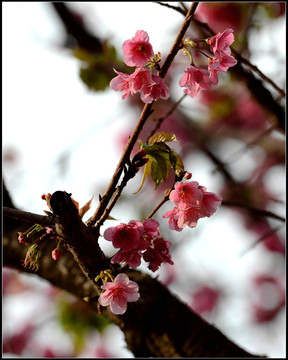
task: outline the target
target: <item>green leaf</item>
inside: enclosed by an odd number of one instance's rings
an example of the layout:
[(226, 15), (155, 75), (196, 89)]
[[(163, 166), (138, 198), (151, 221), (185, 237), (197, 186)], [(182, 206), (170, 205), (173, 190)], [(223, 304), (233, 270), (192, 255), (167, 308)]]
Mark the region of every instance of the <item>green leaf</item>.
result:
[(184, 165), (180, 157), (176, 152), (171, 149), (170, 150), (170, 161), (172, 166), (174, 170), (181, 169), (179, 170), (184, 170)]
[(159, 155), (155, 155), (152, 159), (151, 174), (151, 176), (155, 184), (155, 191), (161, 183), (163, 181), (167, 179), (169, 171), (170, 165), (169, 161), (166, 160), (164, 156)]
[(148, 161), (145, 165), (144, 172), (141, 184), (138, 190), (134, 194), (138, 193), (142, 189), (145, 179), (150, 172), (151, 177), (155, 184), (155, 191), (162, 182), (167, 180), (169, 173), (170, 168), (173, 168), (175, 170), (184, 170), (184, 166), (180, 157), (177, 153), (168, 146), (165, 142), (177, 141), (176, 137), (174, 134), (163, 132), (159, 132), (151, 137), (149, 140), (149, 144), (143, 144), (142, 141), (139, 141), (140, 145), (139, 146), (145, 150)]
[(152, 145), (156, 143), (178, 141), (175, 135), (175, 134), (170, 133), (166, 132), (158, 132), (149, 138), (149, 144)]

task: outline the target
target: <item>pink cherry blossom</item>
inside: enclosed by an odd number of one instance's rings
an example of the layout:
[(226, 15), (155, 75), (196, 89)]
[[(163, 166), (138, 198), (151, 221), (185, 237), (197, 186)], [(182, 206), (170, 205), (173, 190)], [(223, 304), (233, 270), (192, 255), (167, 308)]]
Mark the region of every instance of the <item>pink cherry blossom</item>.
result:
[(205, 191), (208, 190), (194, 181), (188, 182), (180, 182), (176, 183), (173, 191), (171, 191), (169, 198), (175, 205), (173, 209), (166, 212), (163, 216), (163, 218), (168, 218), (168, 223), (171, 230), (181, 231), (186, 226), (193, 228), (197, 225), (199, 219), (205, 217), (209, 217), (216, 211), (218, 206), (220, 206), (222, 199), (213, 193)]
[(120, 249), (117, 254), (111, 259), (111, 263), (125, 263), (131, 267), (133, 268), (137, 268), (141, 263), (142, 253), (139, 251), (133, 249), (127, 250), (126, 250)]
[(201, 69), (192, 65), (190, 65), (184, 69), (185, 74), (180, 78), (179, 84), (181, 87), (185, 87), (184, 92), (193, 98), (199, 95), (201, 89), (209, 90), (212, 87), (211, 82), (209, 76), (210, 76), (209, 71), (205, 69)]
[(199, 218), (203, 217), (199, 211), (199, 209), (191, 207), (192, 208), (190, 208), (183, 210), (179, 210), (179, 212), (177, 218), (177, 225), (182, 229), (186, 226), (192, 228), (196, 227), (198, 222)]
[(145, 103), (150, 103), (155, 100), (155, 101), (159, 99), (160, 98), (166, 100), (170, 97), (170, 93), (168, 86), (165, 84), (163, 79), (159, 76), (154, 76), (153, 74), (152, 79), (152, 81), (142, 88), (141, 93), (141, 100)]
[(121, 273), (116, 276), (113, 282), (107, 282), (100, 287), (105, 290), (100, 296), (98, 300), (101, 306), (106, 306), (110, 305), (110, 310), (111, 308), (112, 313), (122, 315), (120, 314), (124, 314), (127, 309), (127, 302), (134, 302), (138, 300), (140, 296), (139, 291), (138, 293), (139, 287), (136, 282), (129, 280), (129, 277), (125, 273)]
[(146, 240), (150, 241), (153, 239), (158, 237), (159, 235), (159, 222), (153, 219), (149, 218), (149, 219), (143, 221), (144, 233), (143, 235)]
[(110, 87), (115, 91), (123, 91), (122, 99), (126, 99), (129, 95), (133, 95), (142, 90), (143, 87), (148, 85), (152, 82), (152, 78), (149, 70), (142, 67), (138, 67), (131, 75), (125, 73), (119, 72), (114, 69), (114, 70), (118, 75), (110, 81)]
[(146, 249), (150, 244), (143, 238), (144, 228), (141, 222), (137, 221), (131, 221), (127, 224), (122, 223), (115, 227), (111, 227), (105, 230), (104, 235), (103, 235), (106, 240), (111, 241), (115, 248), (121, 248), (125, 250), (132, 250), (130, 249), (138, 250), (142, 250)]
[(149, 247), (144, 253), (143, 255), (143, 259), (147, 262), (149, 262), (148, 268), (153, 271), (153, 272), (157, 270), (162, 263), (168, 263), (172, 265), (174, 264), (169, 253), (169, 249), (172, 245), (172, 243), (168, 241), (166, 241), (162, 238), (158, 238), (154, 240), (153, 241), (153, 246)]
[(195, 207), (199, 208), (201, 202), (203, 197), (203, 192), (199, 187), (199, 183), (195, 181), (189, 181), (191, 182), (185, 181), (187, 182), (177, 182), (174, 187), (174, 190), (171, 191), (169, 198), (180, 210), (184, 210), (188, 208)]
[(168, 224), (170, 229), (173, 230), (180, 232), (184, 229), (183, 228), (178, 226), (178, 220), (180, 212), (180, 210), (176, 207), (173, 208), (173, 209), (166, 212), (163, 216), (163, 218), (168, 218)]
[(227, 72), (228, 68), (232, 67), (237, 64), (237, 60), (231, 55), (231, 50), (229, 46), (234, 42), (234, 35), (232, 34), (233, 30), (229, 28), (222, 33), (218, 33), (218, 34), (206, 40), (210, 46), (211, 50), (215, 56), (213, 60), (210, 60), (209, 65), (209, 71), (217, 70), (223, 72)]
[(154, 54), (152, 46), (149, 42), (149, 37), (146, 31), (138, 30), (135, 35), (132, 39), (127, 40), (123, 43), (122, 50), (124, 54), (124, 62), (129, 66), (145, 66), (149, 60), (153, 58)]
[(224, 32), (220, 33), (220, 32), (214, 36), (207, 39), (206, 41), (210, 46), (211, 50), (216, 57), (218, 58), (221, 54), (226, 53), (230, 54), (231, 52), (230, 46), (234, 41), (233, 29), (229, 28), (224, 31)]
[(227, 54), (222, 55), (222, 54), (217, 58), (209, 59), (209, 63), (208, 70), (213, 73), (214, 72), (215, 74), (215, 71), (225, 72), (229, 69), (228, 68), (232, 67), (237, 64), (237, 60), (232, 56)]
[(204, 217), (209, 217), (214, 213), (216, 212), (217, 208), (217, 207), (221, 205), (222, 200), (220, 197), (213, 193), (204, 191), (203, 194), (203, 196), (201, 204), (200, 212), (203, 218)]

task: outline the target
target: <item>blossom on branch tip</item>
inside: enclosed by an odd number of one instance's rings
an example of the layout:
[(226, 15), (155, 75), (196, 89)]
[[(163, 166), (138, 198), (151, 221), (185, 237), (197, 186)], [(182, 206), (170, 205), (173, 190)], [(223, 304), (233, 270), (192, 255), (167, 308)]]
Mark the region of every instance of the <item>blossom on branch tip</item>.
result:
[(101, 286), (101, 289), (105, 290), (100, 296), (98, 300), (101, 306), (106, 306), (110, 305), (111, 312), (119, 315), (124, 314), (127, 309), (127, 302), (134, 302), (138, 300), (140, 296), (139, 291), (138, 293), (139, 287), (136, 282), (129, 280), (129, 277), (125, 273), (121, 273), (116, 276), (113, 282), (107, 282)]
[(205, 187), (201, 186), (195, 180), (190, 182), (177, 182), (174, 187), (174, 190), (170, 194), (169, 199), (174, 203), (175, 207), (171, 210), (167, 211), (163, 216), (163, 218), (169, 218), (168, 222), (170, 229), (181, 232), (186, 225), (192, 228), (196, 227), (199, 219), (205, 217), (209, 217), (216, 211), (218, 206), (220, 206), (222, 199), (212, 192), (207, 192)]
[(206, 40), (207, 44), (209, 44), (212, 52), (218, 58), (221, 54), (225, 53), (230, 55), (231, 51), (230, 47), (229, 47), (234, 41), (233, 29), (229, 28), (224, 31), (224, 32), (220, 33), (220, 32), (214, 36), (211, 37)]
[(154, 54), (152, 46), (149, 42), (149, 37), (146, 31), (138, 30), (133, 38), (125, 41), (122, 46), (122, 50), (124, 54), (124, 62), (129, 66), (145, 66), (149, 60), (153, 59)]
[(230, 46), (234, 41), (233, 29), (225, 29), (225, 31), (207, 39), (206, 41), (210, 46), (210, 48), (213, 53), (215, 57), (209, 61), (209, 71), (217, 70), (223, 72), (227, 72), (228, 68), (232, 67), (236, 65), (237, 61), (231, 54)]

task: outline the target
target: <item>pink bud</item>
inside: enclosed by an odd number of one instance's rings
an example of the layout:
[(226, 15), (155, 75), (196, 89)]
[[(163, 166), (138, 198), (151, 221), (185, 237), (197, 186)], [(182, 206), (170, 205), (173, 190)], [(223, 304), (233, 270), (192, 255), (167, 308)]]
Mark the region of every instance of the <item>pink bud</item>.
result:
[(60, 248), (55, 248), (52, 252), (52, 259), (56, 261), (60, 258), (62, 257), (62, 253)]
[(18, 232), (18, 239), (19, 243), (25, 243), (25, 236), (22, 232)]
[(189, 172), (185, 172), (184, 177), (187, 181), (188, 180), (191, 179), (192, 175), (193, 174)]

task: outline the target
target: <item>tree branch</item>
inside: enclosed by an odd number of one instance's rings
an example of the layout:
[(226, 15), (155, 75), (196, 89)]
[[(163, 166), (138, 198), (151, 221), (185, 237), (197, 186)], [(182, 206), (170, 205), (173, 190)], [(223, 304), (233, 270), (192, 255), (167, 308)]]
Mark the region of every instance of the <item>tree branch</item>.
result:
[[(102, 313), (123, 330), (128, 348), (134, 353), (135, 357), (240, 357), (258, 357), (247, 352), (231, 341), (217, 329), (203, 320), (175, 297), (162, 285), (155, 279), (146, 274), (133, 270), (124, 270), (130, 279), (138, 282), (141, 298), (135, 303), (130, 303), (125, 314), (121, 316), (113, 315), (108, 308), (104, 308)], [(41, 254), (39, 268), (35, 274), (55, 285), (70, 292), (81, 299), (85, 298), (93, 309), (97, 311), (97, 301), (99, 293), (96, 285), (85, 276), (73, 256), (68, 251), (56, 262), (51, 259), (51, 251), (55, 245), (47, 241), (41, 249)], [(4, 249), (3, 265), (12, 267), (26, 273), (33, 273), (28, 269), (23, 267), (23, 259), (25, 255), (26, 246), (18, 243), (17, 238), (4, 231), (3, 251)]]
[[(151, 110), (153, 102), (150, 104), (145, 104), (140, 117), (138, 121), (137, 125), (133, 133), (129, 139), (114, 173), (111, 180), (109, 185), (96, 210), (94, 214), (89, 222), (89, 226), (95, 226), (95, 232), (99, 234), (99, 229), (101, 225), (105, 220), (106, 215), (102, 216), (105, 210), (110, 201), (112, 196), (116, 189), (117, 185), (126, 163), (128, 163), (129, 158), (132, 150), (135, 144), (144, 125), (152, 112)], [(167, 72), (180, 48), (180, 44), (187, 29), (188, 28), (193, 15), (197, 7), (198, 3), (194, 2), (191, 6), (173, 45), (158, 75), (164, 78)]]
[(26, 222), (37, 224), (44, 226), (49, 226), (53, 224), (53, 223), (52, 219), (48, 216), (44, 216), (25, 211), (7, 207), (3, 206), (3, 216), (25, 221)]
[(222, 201), (222, 205), (225, 206), (230, 206), (243, 208), (250, 211), (255, 215), (263, 217), (268, 217), (273, 218), (280, 221), (285, 222), (286, 220), (286, 219), (270, 211), (260, 209), (252, 207), (244, 203), (236, 202), (238, 201)]
[[(110, 267), (114, 273), (125, 272), (130, 278), (138, 283), (141, 297), (136, 303), (130, 303), (125, 315), (119, 316), (112, 314), (108, 308), (103, 308), (103, 314), (123, 330), (128, 348), (134, 353), (135, 357), (221, 357), (225, 356), (238, 357), (258, 357), (247, 352), (231, 341), (217, 329), (206, 322), (175, 297), (162, 285), (155, 279), (139, 271), (120, 268), (117, 264)], [(54, 242), (44, 242), (41, 246), (40, 264), (36, 274), (49, 281), (54, 285), (69, 291), (81, 299), (88, 298), (90, 306), (96, 311), (98, 302), (99, 288), (92, 280), (101, 263), (105, 264), (97, 243), (98, 238), (80, 221), (76, 208), (68, 194), (64, 192), (57, 192), (51, 195), (50, 203), (55, 216), (55, 226), (58, 233), (64, 236), (68, 251), (55, 263), (51, 257), (51, 251), (55, 246)], [(3, 250), (4, 250), (3, 265), (10, 266), (22, 271), (32, 273), (29, 269), (23, 268), (23, 260), (27, 247), (23, 244), (19, 244), (15, 235), (24, 226), (21, 221), (19, 226), (13, 218), (14, 227), (4, 225)]]

